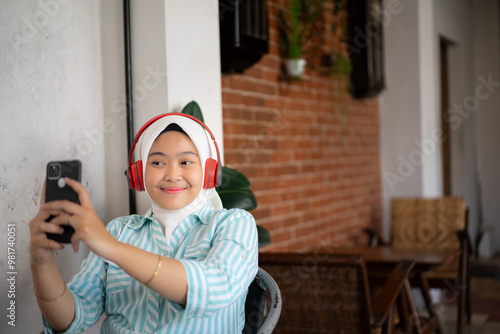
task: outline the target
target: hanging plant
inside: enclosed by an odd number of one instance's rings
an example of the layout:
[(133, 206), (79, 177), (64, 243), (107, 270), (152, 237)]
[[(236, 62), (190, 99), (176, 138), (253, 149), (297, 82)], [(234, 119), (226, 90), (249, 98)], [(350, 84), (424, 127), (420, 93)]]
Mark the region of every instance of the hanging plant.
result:
[(314, 26), (323, 13), (323, 4), (324, 0), (290, 0), (288, 10), (281, 8), (279, 12), (279, 32), (283, 47), (284, 47), (285, 67), (289, 76), (300, 78), (306, 65), (306, 55), (311, 41), (317, 32)]

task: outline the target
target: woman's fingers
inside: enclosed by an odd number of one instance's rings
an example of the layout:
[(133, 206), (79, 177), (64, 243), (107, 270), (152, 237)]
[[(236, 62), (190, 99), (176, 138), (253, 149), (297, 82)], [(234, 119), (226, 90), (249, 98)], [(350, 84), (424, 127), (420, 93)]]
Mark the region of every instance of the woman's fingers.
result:
[(78, 195), (79, 200), (81, 205), (84, 206), (88, 206), (89, 204), (91, 205), (90, 197), (89, 197), (87, 189), (79, 182), (73, 179), (66, 177), (65, 180), (66, 184), (72, 188)]
[(64, 229), (60, 226), (58, 224), (54, 224), (54, 223), (49, 222), (47, 223), (41, 223), (39, 226), (39, 231), (44, 233), (61, 234), (64, 232)]
[(71, 237), (71, 241), (72, 247), (75, 253), (77, 253), (79, 248), (79, 241), (80, 241), (77, 234), (76, 233)]
[[(73, 223), (75, 222), (74, 216), (71, 215), (63, 212), (59, 214), (50, 220), (50, 224), (57, 226), (69, 225), (70, 226), (75, 227)], [(71, 220), (72, 218), (73, 216), (73, 220)]]
[(42, 210), (46, 211), (47, 212), (51, 215), (58, 216), (64, 213), (73, 215), (79, 213), (81, 209), (80, 205), (77, 204), (73, 202), (66, 200), (59, 200), (57, 201), (53, 201), (46, 203), (42, 205)]
[(64, 245), (51, 239), (47, 239), (46, 235), (39, 235), (37, 236), (32, 238), (32, 246), (35, 246), (39, 248), (42, 248), (55, 250), (59, 250), (64, 248)]
[(89, 249), (100, 255), (106, 252), (109, 248), (110, 241), (114, 241), (114, 239), (107, 231), (104, 225), (94, 209), (90, 200), (87, 189), (79, 182), (69, 178), (65, 178), (66, 184), (74, 190), (78, 195), (80, 204), (65, 200), (52, 201), (42, 205), (40, 210), (55, 216), (50, 223), (60, 227), (65, 225), (69, 225), (73, 227), (75, 231), (71, 238), (71, 244), (76, 253), (79, 248), (79, 242), (83, 241)]

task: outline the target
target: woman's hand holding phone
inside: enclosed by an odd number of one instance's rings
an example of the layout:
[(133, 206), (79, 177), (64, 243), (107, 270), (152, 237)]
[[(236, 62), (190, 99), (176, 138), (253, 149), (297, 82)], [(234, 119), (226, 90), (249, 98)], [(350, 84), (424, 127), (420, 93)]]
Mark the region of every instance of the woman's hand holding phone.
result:
[(34, 219), (30, 222), (31, 240), (31, 256), (33, 264), (42, 264), (53, 260), (53, 251), (63, 249), (63, 243), (71, 243), (74, 251), (78, 251), (80, 241), (85, 242), (90, 249), (98, 255), (103, 256), (114, 248), (110, 248), (117, 242), (108, 232), (93, 207), (86, 188), (79, 182), (81, 175), (81, 163), (75, 160), (70, 161), (56, 161), (47, 163), (47, 176), (43, 187), (40, 210)]
[(87, 246), (91, 250), (98, 255), (104, 257), (111, 251), (114, 244), (119, 242), (109, 234), (100, 218), (95, 211), (92, 204), (86, 188), (82, 184), (75, 180), (66, 178), (64, 182), (78, 194), (80, 205), (67, 200), (47, 202), (41, 206), (43, 210), (56, 217), (51, 220), (50, 223), (60, 227), (67, 226), (73, 227), (75, 231), (71, 239), (71, 243), (75, 252), (78, 251), (79, 241), (83, 241)]
[(39, 211), (35, 217), (30, 222), (30, 261), (32, 265), (42, 265), (54, 260), (53, 250), (59, 250), (63, 248), (62, 244), (51, 239), (47, 238), (47, 233), (61, 234), (64, 230), (59, 226), (46, 221), (50, 216), (49, 212), (43, 209), (43, 204), (45, 201), (46, 182), (44, 182), (41, 199), (41, 206)]

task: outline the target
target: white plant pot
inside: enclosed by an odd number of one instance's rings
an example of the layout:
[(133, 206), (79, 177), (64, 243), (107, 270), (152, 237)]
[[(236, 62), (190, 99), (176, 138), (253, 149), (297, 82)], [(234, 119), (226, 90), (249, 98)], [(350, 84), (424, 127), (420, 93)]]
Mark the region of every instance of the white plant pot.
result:
[(289, 76), (294, 77), (301, 77), (304, 71), (306, 63), (306, 59), (286, 59), (285, 62), (285, 67), (287, 72)]

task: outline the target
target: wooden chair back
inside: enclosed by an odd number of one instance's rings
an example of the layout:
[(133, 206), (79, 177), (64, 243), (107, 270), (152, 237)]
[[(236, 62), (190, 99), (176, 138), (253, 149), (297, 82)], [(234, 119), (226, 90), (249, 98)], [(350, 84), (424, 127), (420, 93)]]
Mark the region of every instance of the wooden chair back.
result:
[(360, 255), (346, 255), (279, 253), (260, 253), (259, 258), (259, 266), (265, 269), (276, 281), (281, 291), (283, 303), (280, 320), (275, 328), (273, 333), (326, 333), (333, 334), (347, 333), (351, 334), (360, 333), (371, 333), (372, 316), (371, 299), (365, 262)]
[[(423, 249), (450, 250), (459, 249), (461, 245), (457, 233), (460, 230), (466, 230), (466, 204), (464, 198), (452, 197), (442, 197), (438, 198), (392, 198), (391, 205), (392, 247), (400, 249)], [(434, 272), (446, 272), (456, 276), (459, 271), (459, 260), (458, 258), (450, 263), (435, 269)]]

